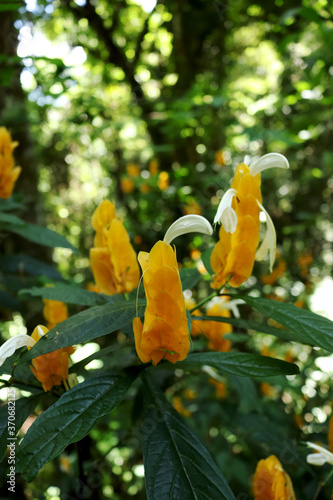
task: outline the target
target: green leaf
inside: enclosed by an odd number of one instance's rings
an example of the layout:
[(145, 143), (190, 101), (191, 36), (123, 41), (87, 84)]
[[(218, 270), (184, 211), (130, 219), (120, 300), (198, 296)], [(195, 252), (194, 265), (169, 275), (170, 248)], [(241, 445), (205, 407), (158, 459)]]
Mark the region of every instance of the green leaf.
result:
[(291, 340), (305, 344), (324, 348), (333, 353), (333, 322), (324, 317), (311, 312), (283, 302), (266, 299), (243, 296), (243, 300), (257, 310), (276, 321), (292, 332), (292, 336)]
[[(103, 335), (109, 334), (117, 330), (132, 321), (136, 315), (136, 301), (125, 301), (122, 296), (113, 296), (113, 301), (103, 306), (96, 306), (81, 312), (60, 323), (39, 340), (34, 347), (25, 353), (19, 361), (19, 364), (29, 361), (37, 356), (51, 352), (63, 347), (66, 347), (92, 340)], [(145, 302), (139, 300), (138, 305), (138, 310), (139, 316), (143, 316)]]
[(259, 398), (255, 383), (251, 378), (235, 376), (229, 376), (229, 379), (232, 385), (239, 396), (239, 409), (240, 413), (247, 413), (253, 410), (259, 411), (257, 409), (261, 406), (262, 402)]
[(202, 499), (236, 500), (225, 479), (206, 449), (195, 435), (191, 431), (177, 412), (166, 400), (163, 393), (153, 383), (149, 376), (144, 375), (144, 387), (145, 409), (143, 420), (143, 452), (145, 472), (146, 490), (148, 500), (186, 500)]
[(14, 215), (2, 212), (0, 212), (0, 223), (4, 223), (12, 225), (21, 227), (26, 225), (26, 224), (23, 220), (18, 217)]
[(29, 481), (34, 478), (43, 465), (55, 458), (70, 444), (78, 441), (88, 434), (98, 419), (112, 411), (123, 399), (135, 377), (123, 374), (104, 374), (100, 376), (90, 378), (63, 394), (56, 403), (51, 406), (35, 420), (17, 450), (17, 470), (23, 477)]
[(212, 274), (213, 276), (214, 272), (211, 267), (210, 261), (212, 252), (214, 247), (210, 248), (209, 248), (202, 253), (201, 256), (202, 261), (207, 271), (211, 276)]
[(44, 275), (52, 279), (62, 279), (61, 274), (55, 269), (51, 266), (42, 261), (23, 254), (19, 254), (17, 255), (9, 255), (0, 257), (0, 270), (11, 273), (18, 273), (21, 275), (27, 274), (39, 276)]
[(74, 304), (86, 306), (99, 305), (106, 304), (110, 299), (105, 295), (93, 292), (73, 286), (65, 284), (60, 284), (53, 287), (33, 287), (29, 289), (24, 289), (20, 291), (20, 294), (25, 294), (42, 297), (46, 299), (62, 301), (69, 304)]
[[(0, 211), (9, 211), (15, 209), (20, 209), (24, 208), (24, 205), (11, 197), (7, 199), (0, 199)], [(1, 63), (3, 58), (2, 58), (0, 54), (0, 61)], [(21, 58), (18, 59), (21, 61)], [(7, 59), (7, 57), (4, 58)]]
[(182, 284), (182, 289), (184, 290), (191, 289), (200, 281), (201, 277), (200, 273), (199, 272), (196, 268), (190, 268), (186, 269), (182, 268), (180, 271), (180, 277)]
[(197, 353), (191, 354), (183, 361), (177, 363), (177, 367), (186, 370), (195, 368), (199, 366), (206, 365), (213, 367), (221, 374), (226, 373), (239, 376), (262, 377), (273, 376), (281, 374), (290, 375), (299, 373), (297, 365), (269, 357), (256, 354), (235, 352), (209, 352), (207, 353)]
[[(9, 410), (15, 409), (15, 436), (23, 424), (28, 417), (34, 410), (39, 400), (40, 395), (34, 395), (27, 398), (21, 398), (15, 401), (15, 406), (10, 405), (6, 404), (0, 407), (0, 461), (2, 461), (7, 448), (8, 443), (7, 438), (14, 437), (9, 435), (8, 430), (8, 422)], [(11, 388), (8, 390), (12, 391), (15, 390)]]
[(0, 306), (3, 307), (7, 307), (13, 310), (21, 310), (21, 305), (19, 301), (18, 301), (9, 294), (6, 292), (2, 290), (0, 290)]
[(229, 333), (231, 334), (226, 334), (222, 337), (225, 339), (227, 339), (234, 343), (239, 343), (247, 341), (250, 338), (248, 334), (236, 333)]
[(277, 328), (250, 320), (246, 320), (239, 318), (229, 318), (218, 316), (195, 316), (195, 320), (208, 321), (214, 321), (218, 322), (227, 323), (239, 328), (249, 330), (254, 330), (263, 333), (270, 334), (285, 340), (293, 340), (294, 334), (290, 331)]
[(12, 226), (8, 224), (3, 224), (3, 228), (9, 232), (13, 232), (32, 242), (46, 246), (52, 247), (57, 247), (68, 248), (77, 254), (77, 249), (63, 236), (47, 228), (31, 224), (27, 224), (24, 226)]

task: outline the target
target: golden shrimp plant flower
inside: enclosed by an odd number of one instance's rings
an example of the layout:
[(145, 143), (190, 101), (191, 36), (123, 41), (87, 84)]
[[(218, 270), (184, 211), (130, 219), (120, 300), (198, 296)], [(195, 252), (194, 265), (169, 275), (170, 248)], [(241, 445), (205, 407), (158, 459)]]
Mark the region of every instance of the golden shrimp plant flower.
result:
[(138, 285), (140, 277), (140, 271), (135, 252), (130, 242), (129, 236), (121, 220), (117, 218), (114, 204), (109, 201), (104, 201), (96, 210), (92, 218), (92, 224), (96, 232), (94, 243), (95, 247), (90, 250), (90, 262), (96, 283), (103, 294), (104, 293), (110, 295), (132, 291)]
[(177, 236), (191, 232), (200, 232), (206, 234), (212, 234), (212, 227), (206, 219), (198, 215), (189, 215), (182, 217), (172, 224), (166, 234), (163, 241), (158, 241), (149, 253), (140, 251), (138, 258), (143, 274), (143, 280), (147, 303), (143, 325), (139, 317), (134, 318), (133, 325), (136, 350), (141, 362), (146, 363), (152, 361), (154, 366), (163, 359), (169, 360), (173, 363), (186, 359), (190, 346), (190, 340), (184, 299), (175, 250), (170, 244)]
[(266, 459), (259, 461), (254, 475), (252, 484), (255, 497), (255, 500), (296, 500), (291, 480), (288, 474), (284, 470), (279, 460), (273, 454)]
[[(54, 385), (60, 385), (62, 381), (66, 381), (68, 378), (68, 371), (69, 355), (74, 352), (74, 347), (66, 347), (34, 358), (30, 367), (34, 375), (42, 384), (44, 391), (50, 391)], [(19, 335), (11, 338), (4, 343), (0, 348), (0, 366), (4, 363), (6, 359), (12, 355), (18, 349), (24, 346), (28, 347), (28, 349), (32, 348), (41, 337), (48, 333), (49, 329), (42, 325), (38, 325), (34, 330), (31, 336), (27, 335)]]
[[(211, 257), (211, 266), (214, 272), (212, 287), (219, 288), (228, 282), (232, 287), (238, 287), (250, 277), (255, 260), (263, 260), (269, 252), (270, 256), (270, 269), (272, 270), (275, 258), (276, 248), (276, 235), (273, 223), (269, 215), (262, 205), (261, 188), (261, 171), (275, 167), (287, 169), (290, 165), (283, 155), (276, 153), (270, 153), (256, 160), (250, 167), (243, 163), (238, 166), (230, 189), (226, 191), (219, 205), (214, 221), (222, 223), (219, 234), (219, 240), (213, 250)], [(262, 242), (259, 247), (260, 217), (261, 210), (266, 216), (266, 232)]]
[(14, 188), (15, 183), (21, 172), (21, 167), (15, 166), (13, 154), (13, 150), (17, 147), (18, 143), (12, 141), (11, 135), (5, 127), (0, 127), (0, 198), (6, 199), (10, 197)]

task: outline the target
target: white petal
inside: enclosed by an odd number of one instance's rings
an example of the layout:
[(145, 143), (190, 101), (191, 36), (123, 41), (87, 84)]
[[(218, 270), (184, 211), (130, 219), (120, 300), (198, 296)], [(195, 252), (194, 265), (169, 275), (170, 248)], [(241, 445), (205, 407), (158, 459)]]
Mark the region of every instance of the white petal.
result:
[[(310, 447), (319, 452), (319, 453), (313, 455), (322, 455), (324, 458), (325, 456), (325, 461), (333, 465), (333, 453), (330, 452), (330, 451), (323, 447), (314, 443), (309, 442), (305, 443)], [(312, 455), (312, 454), (308, 456), (308, 457), (312, 457)]]
[(219, 205), (214, 219), (214, 223), (221, 223), (226, 231), (231, 233), (235, 232), (238, 220), (236, 213), (232, 207), (232, 201), (234, 196), (236, 196), (236, 189), (228, 189), (222, 198)]
[(4, 343), (0, 348), (0, 367), (4, 363), (6, 359), (12, 355), (16, 350), (24, 346), (33, 347), (36, 343), (34, 339), (27, 335), (20, 335), (11, 338)]
[(260, 261), (264, 259), (269, 251), (270, 255), (270, 272), (272, 272), (273, 267), (275, 259), (276, 251), (276, 234), (273, 222), (267, 211), (265, 209), (257, 199), (257, 202), (261, 210), (265, 213), (266, 217), (266, 232), (263, 240), (260, 246), (257, 250), (255, 260)]
[(324, 455), (321, 453), (312, 453), (314, 454), (309, 454), (306, 459), (308, 463), (312, 465), (321, 466), (325, 464), (326, 463), (326, 459)]
[(177, 237), (181, 235), (193, 232), (197, 232), (209, 235), (213, 234), (213, 229), (211, 225), (208, 220), (201, 216), (192, 214), (181, 217), (177, 220), (170, 226), (165, 235), (163, 241), (168, 244), (170, 244)]
[(40, 325), (37, 326), (38, 333), (40, 338), (45, 335), (45, 334)]
[(289, 169), (289, 163), (287, 159), (282, 155), (278, 153), (270, 153), (263, 156), (251, 164), (250, 169), (250, 173), (254, 176), (263, 171), (267, 169), (278, 167), (277, 168)]

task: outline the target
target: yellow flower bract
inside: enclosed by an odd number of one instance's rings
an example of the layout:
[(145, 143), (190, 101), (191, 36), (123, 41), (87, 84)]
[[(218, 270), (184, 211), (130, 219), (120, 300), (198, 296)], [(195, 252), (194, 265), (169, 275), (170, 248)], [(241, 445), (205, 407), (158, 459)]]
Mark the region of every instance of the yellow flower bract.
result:
[(13, 154), (13, 150), (17, 147), (18, 143), (12, 141), (11, 135), (5, 127), (0, 127), (0, 198), (6, 199), (10, 197), (14, 188), (15, 183), (21, 172), (21, 167), (15, 166)]
[(135, 252), (130, 242), (129, 236), (122, 222), (116, 216), (114, 204), (107, 200), (102, 202), (93, 215), (92, 220), (92, 224), (96, 232), (94, 243), (95, 247), (90, 250), (90, 262), (96, 283), (103, 294), (111, 295), (119, 293), (129, 292), (135, 288), (138, 284), (140, 276), (140, 271)]
[(145, 363), (151, 361), (155, 365), (164, 358), (174, 363), (186, 359), (190, 346), (189, 334), (184, 300), (175, 251), (171, 246), (161, 241), (155, 244), (150, 253), (140, 252), (138, 257), (143, 273), (143, 280), (146, 294), (147, 304), (145, 314), (144, 324), (141, 323), (140, 318), (134, 318), (133, 325), (136, 350), (141, 361)]
[(284, 471), (280, 462), (274, 455), (272, 455), (264, 460), (260, 460), (257, 466), (253, 479), (253, 489), (255, 497), (255, 500), (296, 500), (291, 481), (289, 475)]
[(44, 299), (44, 304), (43, 313), (44, 317), (47, 321), (47, 325), (48, 329), (51, 329), (59, 323), (66, 320), (68, 317), (68, 310), (67, 305), (60, 301)]
[[(42, 384), (44, 391), (50, 391), (54, 385), (59, 385), (68, 378), (68, 367), (69, 355), (74, 352), (74, 347), (66, 347), (37, 357), (32, 360), (32, 365), (30, 367), (34, 375)], [(34, 330), (31, 336), (37, 343), (40, 339), (37, 326)], [(47, 334), (49, 330), (45, 326), (39, 325), (39, 327), (43, 330), (44, 334)]]

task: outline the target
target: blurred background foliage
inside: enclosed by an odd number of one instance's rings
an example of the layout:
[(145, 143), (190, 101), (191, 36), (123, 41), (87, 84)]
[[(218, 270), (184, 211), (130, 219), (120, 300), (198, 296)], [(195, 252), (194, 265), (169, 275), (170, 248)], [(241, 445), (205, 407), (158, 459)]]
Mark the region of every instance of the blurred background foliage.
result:
[[(272, 170), (262, 173), (263, 204), (272, 217), (277, 231), (278, 257), (274, 273), (269, 276), (267, 262), (255, 264), (253, 277), (245, 285), (252, 293), (293, 303), (331, 316), (333, 254), (332, 197), (333, 12), (332, 3), (326, 0), (225, 1), (183, 0), (2, 0), (0, 6), (0, 126), (6, 126), (20, 144), (15, 153), (16, 163), (23, 167), (16, 191), (23, 192), (27, 209), (22, 216), (30, 222), (44, 223), (64, 236), (79, 250), (77, 256), (67, 249), (55, 249), (52, 257), (63, 277), (80, 287), (93, 280), (87, 256), (94, 240), (90, 217), (99, 203), (106, 198), (116, 201), (136, 250), (149, 250), (178, 216), (188, 213), (200, 213), (212, 221), (221, 196), (229, 187), (236, 165), (272, 151), (284, 154), (290, 162), (290, 171)], [(301, 364), (301, 376), (268, 380), (265, 386), (253, 380), (226, 377), (223, 387), (208, 383), (201, 373), (188, 379), (180, 372), (166, 393), (175, 403), (216, 459), (235, 494), (243, 494), (242, 499), (251, 498), (249, 480), (259, 459), (284, 447), (286, 467), (292, 478), (298, 498), (314, 499), (319, 482), (328, 470), (312, 470), (305, 464), (301, 440), (325, 442), (332, 399), (332, 360), (321, 351), (294, 344), (291, 349), (278, 339), (256, 334), (234, 346), (284, 358), (289, 354)], [(144, 498), (142, 461), (134, 423), (141, 410), (138, 400), (129, 398), (110, 418), (104, 417), (88, 439), (87, 448), (96, 450), (83, 462), (87, 470), (99, 464), (102, 480), (92, 491), (103, 491), (101, 498)], [(77, 473), (74, 448), (54, 463), (48, 465), (29, 488), (29, 498), (56, 498), (70, 490), (71, 477)], [(177, 246), (178, 259), (184, 266), (202, 268), (201, 256), (209, 242), (198, 236), (184, 238)], [(5, 336), (24, 331), (21, 315), (5, 313)], [(25, 251), (49, 264), (52, 256), (42, 247)], [(20, 240), (2, 241), (2, 254), (20, 248)], [(193, 297), (198, 300), (208, 292), (208, 280), (203, 280)], [(41, 311), (41, 301), (29, 301), (30, 319)], [(319, 498), (330, 498), (332, 487), (321, 491)]]

